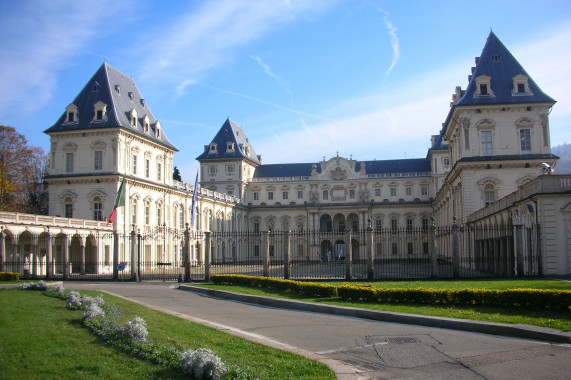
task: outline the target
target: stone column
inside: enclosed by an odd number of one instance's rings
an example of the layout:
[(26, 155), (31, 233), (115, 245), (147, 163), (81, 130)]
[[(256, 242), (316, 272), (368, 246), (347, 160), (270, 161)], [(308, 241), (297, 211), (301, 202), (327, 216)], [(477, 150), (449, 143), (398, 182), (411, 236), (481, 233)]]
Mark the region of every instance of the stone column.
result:
[(284, 241), (284, 279), (290, 279), (290, 274), (291, 252), (291, 231), (287, 231), (286, 234)]
[(47, 233), (46, 236), (46, 275), (47, 279), (51, 279), (53, 276), (53, 270), (52, 257), (53, 253), (52, 250), (53, 246), (52, 241), (52, 236), (48, 227)]
[(262, 240), (262, 244), (261, 251), (263, 262), (263, 276), (268, 277), (270, 276), (269, 265), (269, 231), (261, 231)]
[(368, 281), (374, 281), (374, 258), (373, 235), (373, 228), (369, 225), (366, 229), (366, 246), (367, 268), (367, 277)]
[(67, 234), (63, 233), (62, 236), (62, 245), (63, 267), (63, 280), (67, 280), (69, 279), (70, 271), (70, 265), (71, 265), (70, 261), (69, 242), (69, 238)]
[(86, 243), (84, 238), (80, 237), (80, 272), (81, 276), (86, 274), (85, 267), (86, 257), (85, 259), (86, 253)]
[(346, 248), (345, 258), (346, 280), (351, 282), (352, 278), (352, 248), (351, 239), (352, 235), (351, 230), (348, 230), (345, 234)]
[(134, 281), (138, 282), (137, 265), (137, 244), (136, 238), (135, 227), (133, 224), (133, 228), (130, 234), (131, 244), (130, 265), (131, 271), (130, 277), (132, 281)]
[(113, 280), (118, 281), (119, 279), (118, 264), (119, 266), (119, 238), (118, 231), (114, 231), (113, 236), (113, 258), (112, 262), (113, 274)]
[(430, 232), (429, 231), (430, 241), (429, 245), (430, 265), (430, 272), (432, 278), (438, 278), (438, 264), (437, 257), (436, 234), (436, 230), (435, 221), (434, 217), (431, 217), (431, 224), (429, 228)]
[(186, 223), (186, 227), (184, 233), (184, 246), (183, 251), (184, 259), (183, 257), (185, 270), (184, 275), (184, 282), (191, 282), (191, 253), (190, 236), (189, 225), (190, 224)]
[(2, 272), (6, 272), (6, 261), (5, 240), (5, 235), (3, 231), (3, 227), (4, 226), (0, 227), (0, 271)]
[(205, 281), (210, 281), (210, 274), (211, 252), (211, 232), (209, 231), (205, 231), (204, 233), (205, 237), (204, 250), (205, 250), (204, 254), (205, 276)]
[(453, 277), (457, 278), (460, 275), (459, 270), (459, 240), (458, 233), (459, 227), (456, 222), (457, 218), (453, 216), (452, 235), (452, 257), (453, 273)]

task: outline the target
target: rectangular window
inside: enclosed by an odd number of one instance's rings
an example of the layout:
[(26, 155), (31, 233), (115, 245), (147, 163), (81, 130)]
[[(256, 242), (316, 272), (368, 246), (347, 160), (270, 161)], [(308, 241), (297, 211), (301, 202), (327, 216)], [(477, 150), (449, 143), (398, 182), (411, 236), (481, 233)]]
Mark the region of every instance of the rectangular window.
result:
[(412, 242), (408, 242), (407, 245), (407, 253), (410, 255), (414, 254), (413, 253), (413, 244)]
[(413, 220), (409, 218), (409, 219), (406, 220), (406, 227), (407, 231), (412, 231), (413, 227)]
[(268, 191), (267, 194), (267, 199), (269, 200), (273, 200), (274, 196), (274, 195), (273, 191)]
[(429, 253), (429, 243), (427, 242), (423, 242), (423, 253), (424, 255), (428, 255)]
[(253, 200), (259, 200), (259, 193), (257, 192), (253, 192)]
[(448, 166), (450, 165), (450, 161), (449, 158), (443, 158), (443, 164), (444, 166)]
[(73, 173), (74, 169), (74, 153), (66, 153), (66, 173)]
[(299, 199), (303, 199), (303, 191), (297, 191), (297, 198)]
[(150, 161), (149, 159), (145, 159), (145, 177), (148, 178), (149, 178), (150, 172)]
[(209, 167), (209, 170), (210, 174), (215, 174), (216, 172), (216, 166), (213, 165)]
[(136, 175), (137, 173), (137, 157), (138, 156), (134, 155), (132, 157), (132, 173)]
[(103, 118), (103, 111), (101, 110), (97, 110), (97, 114), (96, 119), (98, 120), (102, 120)]
[(391, 250), (393, 255), (399, 254), (398, 253), (398, 248), (397, 243), (392, 243)]
[(355, 199), (355, 191), (354, 189), (350, 189), (349, 192), (349, 198), (351, 199)]
[(234, 171), (234, 166), (227, 166), (226, 169), (227, 173), (233, 173)]
[(98, 202), (93, 204), (93, 219), (97, 221), (99, 221), (103, 220), (102, 213), (102, 203), (101, 203)]
[(398, 225), (398, 220), (396, 219), (392, 219), (391, 222), (391, 229), (393, 232), (397, 231)]
[(254, 257), (259, 257), (260, 255), (260, 246), (258, 245), (254, 245)]
[(137, 223), (137, 205), (135, 204), (133, 204), (131, 210), (131, 223), (136, 225)]
[(495, 191), (493, 190), (486, 190), (484, 193), (485, 202), (485, 206), (491, 205), (495, 200)]
[(150, 224), (150, 206), (145, 206), (145, 224), (148, 225)]
[(481, 133), (482, 151), (482, 155), (491, 155), (492, 153), (492, 132), (490, 131), (482, 131)]
[(487, 95), (488, 93), (488, 89), (487, 84), (480, 84), (480, 95)]
[(102, 158), (103, 152), (101, 151), (95, 151), (94, 154), (94, 170), (102, 170)]
[(161, 181), (162, 179), (162, 167), (161, 163), (157, 163), (157, 181)]
[(274, 245), (270, 245), (269, 248), (269, 256), (274, 256), (275, 252), (275, 249)]
[(282, 192), (282, 198), (283, 200), (287, 200), (289, 195), (287, 191), (283, 191), (285, 192)]
[(69, 112), (68, 115), (68, 122), (74, 122), (74, 114), (73, 112)]
[(376, 188), (375, 191), (375, 195), (376, 197), (380, 197), (381, 195), (381, 190), (380, 188)]
[(517, 86), (517, 92), (520, 93), (525, 93), (525, 84), (521, 83), (518, 83)]
[(428, 218), (423, 218), (422, 221), (422, 229), (423, 231), (427, 231), (428, 229), (429, 223), (428, 225), (429, 221)]
[(157, 208), (157, 225), (160, 226), (162, 225), (162, 210), (159, 208)]
[(393, 187), (394, 188), (390, 188), (390, 195), (394, 197), (395, 196), (397, 195), (397, 189)]
[(406, 187), (406, 194), (407, 196), (411, 196), (412, 194), (412, 187)]
[(421, 195), (425, 196), (428, 195), (428, 187), (426, 186), (422, 186), (421, 189)]
[(322, 196), (323, 200), (328, 200), (328, 192), (327, 190), (323, 190), (322, 192)]
[(375, 225), (376, 231), (379, 231), (379, 233), (382, 229), (382, 220), (378, 219), (375, 221)]
[(531, 145), (530, 130), (528, 129), (521, 129), (520, 132), (521, 150), (524, 151), (530, 151), (531, 149)]
[(260, 231), (260, 226), (259, 222), (254, 222), (254, 232), (257, 233)]
[(179, 212), (179, 228), (184, 228), (184, 210), (181, 205)]
[(65, 205), (64, 216), (67, 218), (73, 218), (73, 205), (68, 203), (66, 204)]

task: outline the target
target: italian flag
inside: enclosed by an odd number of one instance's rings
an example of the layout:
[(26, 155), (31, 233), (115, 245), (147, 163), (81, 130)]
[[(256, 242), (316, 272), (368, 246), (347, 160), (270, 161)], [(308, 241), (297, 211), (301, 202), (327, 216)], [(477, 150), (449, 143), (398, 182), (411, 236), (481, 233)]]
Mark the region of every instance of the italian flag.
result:
[(114, 221), (118, 207), (124, 206), (125, 202), (124, 197), (124, 185), (125, 179), (124, 177), (119, 188), (113, 209), (109, 217), (107, 224), (112, 223)]

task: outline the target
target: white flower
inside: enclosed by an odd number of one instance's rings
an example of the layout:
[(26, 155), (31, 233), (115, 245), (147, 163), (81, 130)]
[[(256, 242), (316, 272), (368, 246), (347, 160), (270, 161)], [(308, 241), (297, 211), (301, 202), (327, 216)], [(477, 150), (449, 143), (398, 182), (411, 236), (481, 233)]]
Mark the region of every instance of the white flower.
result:
[(91, 320), (98, 316), (104, 316), (104, 312), (99, 306), (92, 304), (87, 307), (85, 312), (83, 316), (82, 317), (82, 321), (86, 321)]
[(125, 323), (122, 328), (125, 333), (134, 339), (145, 340), (148, 334), (146, 327), (146, 322), (142, 318), (137, 316), (131, 320)]
[(214, 352), (206, 348), (200, 348), (197, 350), (188, 350), (183, 353), (180, 360), (182, 367), (184, 373), (199, 379), (214, 379), (219, 378), (224, 375), (225, 372), (223, 364), (220, 358), (214, 354)]

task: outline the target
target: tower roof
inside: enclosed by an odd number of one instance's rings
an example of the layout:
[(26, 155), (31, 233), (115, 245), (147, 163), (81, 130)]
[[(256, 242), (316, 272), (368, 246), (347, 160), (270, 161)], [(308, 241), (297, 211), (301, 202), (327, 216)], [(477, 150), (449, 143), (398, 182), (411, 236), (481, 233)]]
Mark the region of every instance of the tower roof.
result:
[[(261, 162), (248, 138), (241, 127), (228, 118), (224, 123), (212, 141), (209, 146), (205, 146), (205, 151), (197, 157), (197, 160), (216, 159), (224, 159), (235, 158), (248, 160), (257, 165), (261, 165)], [(210, 148), (215, 144), (215, 149)], [(228, 149), (230, 144), (233, 149)]]
[[(510, 104), (519, 103), (555, 103), (555, 100), (545, 94), (527, 73), (521, 65), (493, 32), (490, 33), (480, 56), (476, 58), (476, 66), (472, 69), (472, 73), (469, 77), (469, 81), (467, 89), (463, 93), (456, 106), (472, 105)], [(490, 78), (490, 84), (492, 95), (488, 96), (477, 96), (477, 86), (476, 79), (482, 76), (486, 76)], [(519, 75), (527, 76), (529, 91), (525, 93), (515, 93), (513, 88), (514, 78)]]
[[(162, 129), (157, 134), (157, 129), (160, 124), (152, 113), (133, 80), (107, 63), (103, 63), (71, 103), (78, 109), (78, 118), (71, 122), (67, 122), (66, 112), (63, 113), (54, 125), (43, 132), (48, 134), (55, 132), (90, 130), (113, 128), (121, 128), (142, 136), (154, 142), (176, 151), (179, 151), (168, 139)], [(95, 104), (102, 101), (106, 106), (106, 117), (101, 120), (95, 120)], [(131, 126), (131, 114), (134, 110), (137, 115), (136, 126)], [(142, 120), (148, 116), (149, 130), (145, 131)]]

